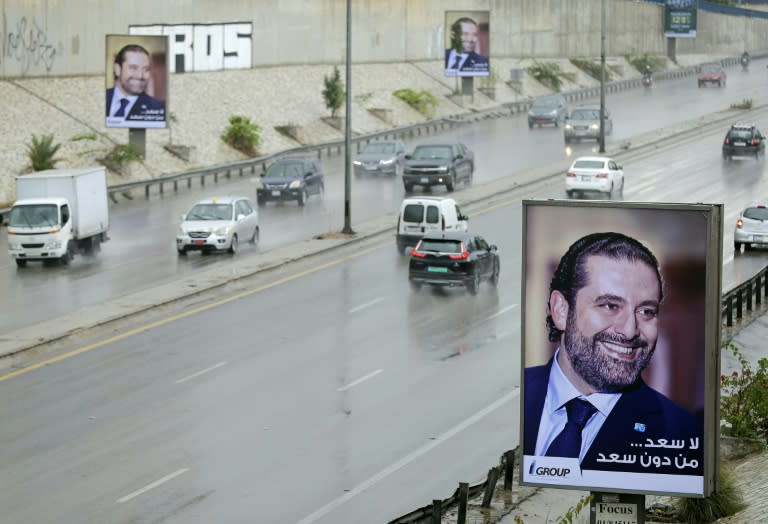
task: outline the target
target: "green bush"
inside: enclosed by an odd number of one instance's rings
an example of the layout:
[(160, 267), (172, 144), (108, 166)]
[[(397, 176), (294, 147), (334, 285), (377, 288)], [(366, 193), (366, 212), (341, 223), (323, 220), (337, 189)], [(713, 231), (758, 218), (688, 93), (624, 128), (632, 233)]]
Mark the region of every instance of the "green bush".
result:
[(753, 370), (748, 362), (735, 345), (727, 342), (722, 348), (727, 351), (731, 351), (739, 362), (742, 371), (735, 371), (728, 375), (721, 375), (720, 416), (730, 427), (728, 436), (768, 440), (768, 358), (759, 358), (757, 370)]
[(745, 98), (740, 102), (731, 104), (730, 107), (732, 109), (739, 109), (748, 110), (752, 108), (753, 104), (753, 100), (750, 98)]
[(678, 520), (690, 524), (704, 524), (711, 523), (723, 517), (732, 515), (745, 508), (742, 496), (733, 480), (730, 470), (726, 466), (721, 466), (719, 487), (718, 491), (705, 498), (689, 498), (683, 497), (675, 498), (674, 506), (677, 514)]
[(54, 168), (59, 159), (55, 157), (62, 144), (53, 144), (54, 137), (52, 133), (43, 135), (39, 138), (33, 134), (30, 143), (27, 144), (27, 156), (30, 162), (31, 167), (33, 171), (39, 171)]
[(250, 156), (257, 156), (256, 148), (261, 142), (260, 132), (261, 128), (247, 117), (238, 115), (233, 115), (229, 117), (229, 124), (221, 136), (222, 140), (233, 148)]
[[(580, 69), (593, 78), (597, 80), (601, 80), (601, 64), (596, 62), (584, 59), (573, 58), (569, 60), (574, 66)], [(605, 81), (613, 81), (613, 71), (606, 65), (605, 72)]]
[(335, 66), (330, 78), (329, 76), (324, 76), (324, 88), (322, 92), (327, 108), (331, 110), (331, 117), (336, 118), (338, 110), (341, 108), (345, 100), (345, 94), (344, 86), (341, 80), (339, 68)]
[(398, 98), (427, 117), (431, 117), (438, 104), (438, 100), (430, 91), (426, 90), (416, 91), (409, 88), (404, 88), (393, 91), (393, 96)]
[(664, 69), (666, 64), (666, 58), (662, 57), (658, 57), (645, 52), (642, 56), (635, 56), (630, 53), (628, 53), (623, 56), (637, 71), (643, 73), (648, 65), (652, 72), (660, 71)]
[(531, 76), (541, 83), (557, 92), (560, 92), (564, 80), (574, 81), (574, 74), (564, 72), (558, 64), (553, 62), (543, 62), (535, 61), (533, 65), (528, 67), (526, 70)]
[(121, 172), (125, 166), (131, 162), (140, 161), (142, 160), (141, 154), (135, 145), (130, 143), (128, 144), (116, 144), (104, 157), (102, 161), (106, 166), (115, 171)]

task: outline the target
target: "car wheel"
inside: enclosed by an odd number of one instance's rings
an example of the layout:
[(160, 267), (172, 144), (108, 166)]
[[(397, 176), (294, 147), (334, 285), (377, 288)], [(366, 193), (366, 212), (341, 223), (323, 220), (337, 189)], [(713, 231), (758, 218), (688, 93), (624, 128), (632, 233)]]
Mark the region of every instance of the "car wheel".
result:
[(490, 281), (491, 285), (495, 287), (498, 285), (500, 273), (500, 269), (498, 261), (496, 261), (494, 265), (494, 270), (490, 279)]
[(610, 198), (614, 193), (614, 185), (612, 181), (611, 184), (608, 191), (607, 190), (607, 194)]
[(401, 177), (402, 177), (403, 171), (403, 167), (401, 164), (397, 163), (396, 162), (394, 176), (398, 178)]
[(408, 193), (412, 192), (413, 188), (413, 186), (412, 184), (404, 183), (404, 189), (406, 193)]
[(307, 189), (303, 189), (299, 194), (297, 200), (298, 205), (300, 206), (304, 206), (306, 201), (308, 197)]
[(528, 124), (529, 129), (532, 129), (533, 127), (533, 123), (529, 121)]
[(698, 83), (698, 87), (701, 88), (702, 86), (702, 82), (699, 81)]
[(15, 260), (17, 267), (21, 268), (26, 267), (27, 263), (27, 260), (20, 259), (16, 258)]
[(566, 194), (568, 198), (573, 198), (575, 191), (573, 190), (566, 190)]
[(455, 173), (452, 173), (450, 179), (446, 181), (446, 188), (448, 192), (452, 192), (454, 191), (455, 181)]
[(180, 248), (182, 249), (177, 249), (177, 254), (180, 256), (186, 256), (187, 254), (187, 250), (184, 248)]
[(238, 249), (238, 239), (237, 235), (233, 235), (229, 249), (229, 253), (233, 254), (233, 255), (237, 253)]
[(478, 272), (475, 272), (471, 281), (466, 284), (467, 291), (472, 295), (477, 295), (480, 284), (480, 276)]
[(257, 226), (254, 231), (253, 235), (250, 240), (251, 244), (257, 245), (259, 241), (260, 233), (259, 227)]
[(410, 287), (413, 291), (417, 292), (421, 289), (422, 285), (422, 283), (413, 281), (409, 281)]
[(734, 242), (734, 251), (736, 255), (742, 254), (741, 253), (741, 243), (738, 242)]
[(260, 207), (265, 205), (266, 203), (266, 199), (264, 198), (257, 197), (257, 203)]
[(67, 249), (67, 250), (63, 256), (59, 259), (60, 264), (63, 265), (69, 265), (73, 258), (73, 252), (72, 254), (71, 244), (68, 244)]
[(565, 136), (564, 139), (565, 143), (568, 144), (572, 141), (571, 140), (568, 136)]
[(752, 245), (748, 242), (743, 244), (744, 246), (744, 251), (750, 251), (752, 249)]

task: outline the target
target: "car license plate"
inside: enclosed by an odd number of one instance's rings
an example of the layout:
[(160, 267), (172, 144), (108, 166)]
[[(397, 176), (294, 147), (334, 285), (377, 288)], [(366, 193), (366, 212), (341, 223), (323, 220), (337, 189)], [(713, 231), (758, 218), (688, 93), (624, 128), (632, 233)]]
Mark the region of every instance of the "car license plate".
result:
[(422, 183), (427, 183), (429, 182), (429, 178), (427, 177), (421, 177), (420, 180)]
[(734, 142), (734, 146), (742, 147), (747, 145), (746, 144), (745, 142), (744, 142)]
[(541, 119), (537, 121), (538, 124), (542, 124), (547, 123), (547, 121), (543, 119)]
[(753, 235), (752, 238), (753, 241), (758, 242), (763, 242), (766, 240), (766, 236), (764, 235)]
[(373, 165), (369, 165), (365, 166), (365, 168), (370, 171), (376, 170), (377, 168), (377, 166)]
[(583, 175), (580, 178), (581, 181), (587, 182), (591, 181), (591, 176)]
[(428, 266), (427, 270), (430, 272), (443, 273), (447, 273), (449, 268), (443, 267)]
[(281, 194), (281, 191), (277, 190), (279, 191), (273, 191), (271, 192), (272, 196), (277, 196), (278, 198)]
[(195, 240), (194, 243), (196, 245), (204, 245), (205, 241), (203, 240)]

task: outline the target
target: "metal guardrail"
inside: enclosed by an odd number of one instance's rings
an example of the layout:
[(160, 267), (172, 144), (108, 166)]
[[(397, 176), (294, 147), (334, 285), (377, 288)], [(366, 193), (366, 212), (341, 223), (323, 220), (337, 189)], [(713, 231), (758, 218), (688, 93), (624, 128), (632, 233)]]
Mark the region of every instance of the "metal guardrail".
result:
[(750, 279), (738, 285), (731, 290), (725, 293), (722, 298), (722, 317), (726, 327), (732, 327), (734, 323), (734, 318), (739, 321), (743, 320), (747, 314), (753, 313), (754, 310), (759, 310), (763, 302), (768, 296), (768, 266), (760, 271)]

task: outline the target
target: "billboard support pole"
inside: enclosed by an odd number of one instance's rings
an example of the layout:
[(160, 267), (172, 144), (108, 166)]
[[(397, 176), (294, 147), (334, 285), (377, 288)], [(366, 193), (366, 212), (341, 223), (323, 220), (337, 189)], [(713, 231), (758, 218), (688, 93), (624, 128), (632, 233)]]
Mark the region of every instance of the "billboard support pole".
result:
[(146, 128), (129, 128), (129, 142), (135, 149), (141, 157), (142, 159), (146, 160)]
[(600, 90), (600, 113), (599, 136), (599, 153), (605, 153), (605, 45), (606, 31), (605, 27), (606, 23), (606, 0), (601, 0), (601, 67)]

